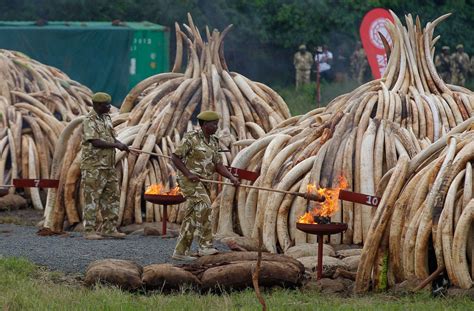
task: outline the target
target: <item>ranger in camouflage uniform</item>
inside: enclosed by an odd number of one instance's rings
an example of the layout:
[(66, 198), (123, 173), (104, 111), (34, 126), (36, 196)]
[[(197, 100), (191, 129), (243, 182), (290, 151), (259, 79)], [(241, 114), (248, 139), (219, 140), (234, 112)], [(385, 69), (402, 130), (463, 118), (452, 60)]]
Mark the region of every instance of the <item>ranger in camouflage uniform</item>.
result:
[(182, 260), (194, 260), (195, 257), (187, 255), (193, 240), (195, 230), (197, 230), (199, 249), (199, 255), (211, 255), (218, 252), (212, 245), (211, 214), (211, 202), (209, 196), (209, 192), (208, 185), (200, 181), (201, 178), (210, 180), (215, 172), (230, 179), (232, 183), (236, 186), (240, 184), (237, 178), (232, 175), (222, 163), (221, 155), (218, 153), (219, 143), (217, 137), (214, 135), (218, 127), (219, 115), (212, 111), (203, 111), (197, 117), (202, 130), (192, 131), (185, 134), (181, 143), (172, 155), (172, 161), (179, 171), (177, 181), (187, 201), (185, 216), (181, 225), (179, 237), (173, 255), (173, 259)]
[(450, 50), (451, 49), (447, 46), (443, 46), (442, 49), (442, 53), (436, 56), (435, 59), (435, 63), (436, 69), (439, 75), (445, 83), (451, 83), (451, 59), (449, 54)]
[(362, 47), (361, 43), (359, 42), (358, 42), (354, 51), (352, 55), (351, 56), (350, 62), (352, 78), (361, 84), (363, 83), (366, 72), (368, 68), (368, 63), (365, 51)]
[(463, 44), (456, 45), (457, 52), (451, 55), (451, 61), (452, 84), (463, 86), (465, 85), (466, 80), (470, 65), (470, 60), (468, 54), (464, 52)]
[[(83, 122), (83, 133), (81, 167), (82, 182), (85, 204), (83, 212), (84, 230), (85, 238), (93, 240), (105, 237), (122, 238), (126, 235), (117, 231), (116, 224), (118, 217), (119, 204), (118, 187), (118, 180), (115, 169), (115, 148), (128, 152), (128, 147), (117, 140), (109, 114), (111, 98), (108, 94), (99, 92), (93, 95), (92, 99), (94, 108), (86, 117)], [(102, 230), (100, 234), (96, 232), (96, 217), (97, 211), (100, 211), (103, 219)]]
[(295, 67), (296, 73), (296, 87), (306, 84), (310, 83), (310, 78), (311, 68), (313, 64), (313, 58), (311, 53), (307, 51), (306, 47), (307, 46), (303, 44), (299, 46), (299, 51), (294, 54), (294, 58), (293, 62)]

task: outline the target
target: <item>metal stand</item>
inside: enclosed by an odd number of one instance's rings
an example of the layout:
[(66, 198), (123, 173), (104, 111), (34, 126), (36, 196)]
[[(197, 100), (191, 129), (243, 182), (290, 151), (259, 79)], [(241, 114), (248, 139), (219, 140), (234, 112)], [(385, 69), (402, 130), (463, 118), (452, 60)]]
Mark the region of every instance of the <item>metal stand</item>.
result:
[(319, 280), (322, 278), (323, 260), (323, 250), (324, 238), (323, 240), (324, 235), (320, 234), (317, 235), (318, 246), (318, 250), (317, 269), (317, 280)]
[(167, 230), (167, 217), (168, 219), (167, 212), (167, 206), (165, 203), (163, 206), (162, 229), (162, 236), (166, 236)]
[(317, 235), (318, 248), (317, 269), (317, 280), (320, 280), (322, 278), (323, 262), (323, 254), (324, 234), (328, 235), (340, 233), (348, 229), (348, 225), (344, 223), (315, 224), (296, 223), (296, 228), (306, 233), (311, 234)]

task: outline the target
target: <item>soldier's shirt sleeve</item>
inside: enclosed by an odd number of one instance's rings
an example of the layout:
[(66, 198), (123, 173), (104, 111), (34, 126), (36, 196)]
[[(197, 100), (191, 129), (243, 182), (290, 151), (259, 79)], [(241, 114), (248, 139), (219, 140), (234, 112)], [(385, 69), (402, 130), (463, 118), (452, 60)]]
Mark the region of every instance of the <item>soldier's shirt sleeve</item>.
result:
[(83, 122), (83, 139), (86, 141), (95, 139), (99, 139), (100, 137), (99, 133), (97, 129), (94, 121), (89, 118), (86, 118)]
[(176, 149), (174, 153), (175, 155), (182, 159), (190, 152), (192, 145), (191, 139), (190, 136), (185, 134), (183, 138), (180, 143)]

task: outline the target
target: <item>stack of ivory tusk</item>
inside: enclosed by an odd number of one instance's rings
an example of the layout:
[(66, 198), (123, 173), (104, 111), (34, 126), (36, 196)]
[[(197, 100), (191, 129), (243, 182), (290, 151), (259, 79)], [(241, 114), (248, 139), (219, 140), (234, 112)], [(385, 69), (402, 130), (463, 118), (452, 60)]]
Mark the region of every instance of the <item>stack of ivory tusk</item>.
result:
[[(472, 128), (473, 117), (459, 126), (446, 136), (410, 160), (406, 157), (402, 157), (394, 170), (387, 173), (388, 184), (384, 186), (384, 194), (369, 230), (369, 237), (364, 247), (358, 269), (355, 287), (356, 292), (368, 291), (370, 280), (378, 289), (386, 284), (392, 286), (405, 280), (425, 280), (430, 274), (427, 261), (435, 260), (438, 268), (445, 268), (451, 284), (466, 289), (473, 286), (474, 274), (474, 212), (472, 162), (474, 158), (474, 132)], [(427, 253), (432, 242), (435, 255)]]
[[(337, 97), (325, 108), (318, 108), (304, 115), (287, 119), (263, 137), (255, 141), (243, 141), (236, 144), (252, 143), (237, 154), (232, 163), (233, 167), (260, 171), (260, 176), (254, 185), (305, 192), (308, 182), (323, 187), (335, 187), (341, 174), (348, 181), (348, 190), (381, 197), (381, 192), (376, 191), (384, 173), (395, 166), (399, 157), (406, 156), (411, 159), (473, 115), (474, 94), (465, 88), (446, 84), (439, 78), (433, 63), (434, 45), (438, 38), (433, 38), (434, 27), (449, 15), (442, 16), (422, 29), (418, 17), (415, 24), (410, 15), (406, 16), (406, 27), (402, 26), (398, 18), (392, 13), (396, 22), (388, 26), (393, 42), (392, 47), (387, 47), (390, 58), (383, 79), (367, 82), (350, 93)], [(214, 230), (220, 236), (230, 236), (238, 234), (255, 239), (259, 228), (263, 228), (264, 244), (268, 251), (275, 252), (288, 249), (291, 245), (315, 241), (315, 237), (296, 230), (296, 219), (305, 212), (306, 202), (301, 199), (277, 194), (239, 189), (225, 186), (216, 203)], [(372, 207), (344, 201), (331, 221), (348, 223), (349, 228), (344, 234), (331, 236), (331, 243), (360, 244), (369, 239), (369, 227), (376, 211)]]
[(56, 68), (42, 64), (19, 52), (0, 49), (0, 96), (4, 96), (8, 104), (27, 112), (35, 114), (51, 112), (58, 120), (68, 122), (76, 117), (87, 113), (91, 104), (91, 91), (86, 87), (71, 79), (65, 74)]
[[(27, 178), (32, 179), (49, 178), (52, 159), (58, 138), (67, 123), (78, 116), (86, 113), (90, 104), (91, 91), (87, 88), (72, 80), (59, 70), (39, 63), (18, 52), (4, 50), (0, 50), (0, 185), (11, 184), (14, 178)], [(24, 189), (26, 196), (30, 198), (35, 209), (43, 209), (45, 201), (41, 190), (37, 188)], [(12, 187), (11, 192), (16, 191)]]
[[(139, 83), (126, 97), (120, 109), (121, 113), (130, 113), (128, 120), (119, 126), (128, 127), (147, 122), (151, 120), (158, 125), (148, 132), (155, 135), (160, 141), (163, 137), (181, 135), (192, 127), (191, 120), (199, 111), (210, 110), (217, 111), (222, 117), (219, 125), (222, 141), (234, 142), (238, 140), (259, 138), (269, 131), (277, 124), (290, 117), (288, 107), (282, 98), (274, 91), (264, 84), (250, 80), (236, 72), (229, 72), (224, 56), (224, 39), (231, 28), (231, 24), (221, 33), (215, 30), (211, 33), (206, 27), (207, 42), (203, 40), (198, 29), (194, 24), (190, 14), (188, 14), (189, 25), (183, 24), (184, 33), (178, 24), (175, 24), (177, 43), (176, 56), (172, 72), (155, 75)], [(239, 150), (239, 146), (231, 146), (231, 152), (225, 154), (225, 161), (230, 162)], [(180, 73), (183, 55), (183, 42), (187, 49), (187, 65), (184, 73)]]
[[(231, 151), (225, 152), (223, 158), (225, 164), (229, 163), (242, 147), (230, 144), (238, 140), (247, 141), (257, 139), (290, 116), (287, 105), (279, 95), (266, 85), (252, 81), (239, 74), (229, 72), (223, 56), (223, 40), (230, 27), (220, 33), (216, 29), (211, 34), (207, 28), (207, 42), (203, 41), (189, 14), (189, 25), (183, 25), (185, 32), (176, 24), (177, 47), (176, 58), (172, 72), (160, 74), (146, 79), (133, 88), (124, 100), (119, 114), (113, 114), (113, 123), (119, 139), (133, 148), (170, 156), (184, 133), (195, 128), (191, 121), (199, 111), (214, 110), (220, 113), (222, 117), (219, 126), (220, 141), (223, 148)], [(175, 169), (167, 159), (150, 157), (150, 154), (127, 155), (122, 152), (117, 152), (116, 168), (119, 173), (119, 181), (121, 197), (119, 218), (121, 224), (161, 221), (163, 207), (146, 202), (145, 217), (142, 216), (142, 195), (147, 185), (159, 183), (164, 185), (167, 190), (174, 185)], [(82, 203), (80, 191), (74, 191), (80, 187), (79, 155), (75, 153), (80, 149), (80, 121), (69, 126), (60, 136), (65, 150), (58, 151), (54, 158), (53, 167), (56, 173), (61, 172), (60, 181), (65, 186), (57, 191), (53, 189), (48, 193), (47, 211), (45, 226), (56, 230), (60, 230), (65, 216), (71, 224), (79, 222), (81, 218)], [(169, 207), (169, 221), (180, 223), (184, 215), (184, 204)], [(187, 45), (188, 62), (184, 73), (179, 73), (183, 56), (183, 42)], [(217, 196), (217, 186), (211, 188), (211, 200)]]

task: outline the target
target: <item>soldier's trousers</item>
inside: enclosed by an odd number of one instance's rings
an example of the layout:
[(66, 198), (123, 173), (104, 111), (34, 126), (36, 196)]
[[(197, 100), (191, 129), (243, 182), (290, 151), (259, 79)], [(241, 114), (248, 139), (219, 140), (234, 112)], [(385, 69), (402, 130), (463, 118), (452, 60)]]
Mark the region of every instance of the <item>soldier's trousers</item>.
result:
[(180, 231), (176, 247), (175, 248), (175, 252), (179, 254), (185, 254), (190, 248), (193, 240), (195, 229), (197, 232), (199, 248), (203, 249), (212, 247), (211, 207), (210, 199), (207, 190), (202, 183), (195, 183), (185, 182), (179, 181), (181, 189), (187, 200), (187, 204), (184, 218), (180, 228)]
[(296, 87), (300, 86), (304, 84), (309, 84), (310, 82), (310, 70), (297, 70), (296, 73)]
[(96, 230), (96, 219), (97, 211), (100, 211), (103, 220), (102, 227), (102, 233), (110, 233), (116, 230), (119, 208), (118, 181), (117, 175), (115, 169), (97, 169), (93, 170), (81, 170), (82, 175), (81, 179), (83, 189), (85, 204), (83, 212), (84, 232), (92, 232)]

